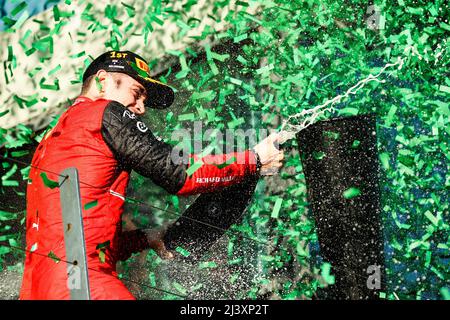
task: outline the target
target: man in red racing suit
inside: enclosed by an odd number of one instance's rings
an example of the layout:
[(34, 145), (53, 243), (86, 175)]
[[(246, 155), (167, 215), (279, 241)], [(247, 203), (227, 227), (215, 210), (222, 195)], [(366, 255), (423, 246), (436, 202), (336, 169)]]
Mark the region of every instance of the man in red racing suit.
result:
[[(127, 258), (132, 253), (151, 247), (151, 240), (141, 230), (121, 232), (121, 219), (131, 170), (151, 179), (170, 193), (178, 195), (187, 195), (217, 190), (240, 182), (246, 177), (260, 174), (261, 168), (279, 167), (283, 156), (282, 151), (267, 146), (272, 144), (278, 137), (271, 135), (255, 149), (227, 154), (206, 156), (201, 159), (195, 155), (188, 156), (204, 163), (190, 176), (186, 172), (190, 164), (176, 163), (172, 160), (172, 147), (155, 137), (139, 116), (145, 112), (145, 107), (166, 107), (172, 103), (171, 88), (152, 79), (138, 71), (149, 69), (142, 58), (130, 52), (112, 52), (104, 54), (95, 60), (87, 70), (84, 77), (85, 83), (92, 82), (61, 116), (56, 126), (44, 136), (33, 157), (27, 192), (26, 244), (27, 251), (20, 299), (70, 299), (68, 281), (65, 250), (59, 188), (49, 185), (48, 181), (58, 181), (59, 174), (68, 167), (78, 168), (91, 299), (135, 299), (118, 277), (115, 268), (116, 262)], [(103, 250), (105, 259), (99, 259), (99, 244), (108, 244)], [(219, 166), (234, 157), (241, 160), (225, 166)], [(115, 69), (115, 64), (133, 68)], [(94, 202), (95, 206), (84, 206)]]

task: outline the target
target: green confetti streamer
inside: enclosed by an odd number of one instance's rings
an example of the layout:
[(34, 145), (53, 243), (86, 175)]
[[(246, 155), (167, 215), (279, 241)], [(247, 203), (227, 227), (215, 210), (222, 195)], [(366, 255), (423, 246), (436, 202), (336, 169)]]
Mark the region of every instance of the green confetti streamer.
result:
[(440, 28), (447, 31), (450, 31), (450, 25), (443, 22), (442, 21), (439, 25)]
[(322, 160), (325, 156), (325, 153), (323, 152), (317, 152), (315, 150), (312, 154), (314, 159), (318, 160)]
[(189, 166), (189, 167), (186, 171), (187, 175), (190, 176), (196, 172), (203, 164), (203, 162), (201, 161), (197, 162), (193, 163), (195, 164)]
[(60, 89), (59, 84), (59, 83), (58, 79), (55, 80), (53, 85), (47, 84), (44, 83), (46, 79), (44, 78), (42, 78), (39, 84), (41, 89), (48, 90), (58, 91)]
[(9, 178), (16, 173), (18, 167), (15, 163), (12, 168), (5, 174), (1, 177), (2, 183), (2, 185), (7, 186), (11, 186), (11, 181), (8, 181)]
[(191, 292), (194, 292), (200, 289), (204, 286), (202, 283), (200, 283), (196, 285), (191, 288)]
[(174, 208), (178, 211), (179, 211), (179, 200), (178, 196), (174, 195), (171, 198)]
[(379, 158), (381, 162), (382, 166), (385, 170), (389, 170), (390, 166), (389, 165), (389, 157), (390, 157), (388, 153), (384, 152), (380, 154), (379, 153)]
[(336, 132), (330, 131), (324, 131), (323, 134), (323, 136), (333, 140), (338, 140), (340, 136), (340, 134)]
[(27, 3), (24, 1), (22, 2), (18, 5), (11, 11), (11, 15), (14, 16), (18, 14), (20, 12), (27, 7)]
[(179, 283), (174, 281), (172, 284), (175, 289), (181, 293), (181, 294), (186, 295), (188, 294), (188, 292), (186, 288), (184, 288), (184, 286)]
[(102, 262), (102, 264), (106, 262), (106, 256), (105, 249), (101, 249), (99, 252), (99, 260), (101, 264)]
[(359, 140), (354, 140), (352, 144), (352, 148), (355, 149), (359, 147), (361, 143)]
[(3, 254), (4, 255), (8, 253), (11, 252), (10, 248), (2, 246), (0, 246), (0, 258)]
[(338, 115), (341, 116), (353, 116), (358, 115), (359, 111), (359, 109), (350, 107), (348, 107), (338, 110)]
[(48, 257), (52, 259), (55, 263), (58, 263), (62, 260), (54, 253), (52, 252), (54, 251), (50, 251), (48, 255)]
[(241, 258), (235, 258), (237, 259), (233, 259), (228, 261), (228, 265), (237, 265), (242, 263), (243, 259)]
[[(407, 224), (406, 224), (399, 222), (397, 214), (395, 211), (391, 211), (393, 212), (391, 214), (394, 220), (394, 221), (398, 228), (402, 229), (406, 229), (407, 230), (411, 228), (411, 225)], [(401, 250), (401, 247), (400, 248)]]
[(213, 261), (209, 261), (207, 262), (201, 262), (199, 265), (199, 269), (203, 269), (216, 268), (217, 266), (217, 264)]
[(242, 81), (238, 79), (232, 77), (228, 77), (228, 80), (232, 83), (237, 85), (240, 86), (242, 85)]
[(188, 257), (190, 254), (190, 252), (181, 247), (177, 246), (179, 247), (176, 247), (175, 251), (179, 253), (185, 257)]
[(148, 276), (149, 277), (150, 285), (154, 287), (156, 287), (156, 279), (155, 274), (154, 272), (150, 272)]
[(241, 35), (240, 35), (233, 38), (233, 42), (236, 43), (240, 42), (248, 38), (248, 34), (246, 33)]
[(427, 218), (431, 221), (433, 225), (438, 226), (439, 220), (438, 218), (433, 215), (430, 211), (425, 211), (425, 213), (424, 213)]
[(219, 71), (215, 63), (211, 60), (209, 60), (208, 63), (209, 66), (214, 75), (218, 75), (219, 73)]
[(263, 74), (268, 72), (269, 71), (274, 69), (274, 64), (270, 64), (268, 65), (267, 65), (256, 70), (256, 74)]
[(11, 187), (17, 187), (19, 186), (19, 182), (18, 181), (6, 180), (2, 180), (2, 186)]
[(0, 112), (0, 117), (2, 117), (9, 113), (11, 111), (7, 110), (6, 111)]
[(227, 248), (228, 256), (231, 257), (233, 253), (234, 249), (234, 243), (233, 241), (229, 241), (228, 244)]
[(222, 169), (226, 167), (235, 162), (236, 162), (237, 158), (235, 157), (233, 157), (231, 158), (224, 162), (225, 163), (215, 165), (218, 169)]
[(393, 107), (392, 105), (386, 117), (385, 125), (390, 127), (394, 120), (394, 116), (397, 110), (397, 107), (394, 105)]
[(101, 263), (105, 263), (106, 261), (106, 249), (110, 247), (110, 240), (108, 240), (104, 242), (99, 244), (96, 246), (96, 250), (99, 250), (98, 254), (99, 260)]
[(103, 87), (100, 81), (99, 77), (95, 77), (96, 85), (99, 92), (103, 90)]
[(200, 93), (194, 92), (191, 97), (193, 101), (194, 100), (204, 99), (208, 101), (212, 101), (216, 95), (216, 94), (214, 91), (210, 90), (205, 92), (198, 92)]
[(450, 300), (450, 289), (447, 287), (442, 287), (440, 290), (440, 292), (442, 296), (444, 299), (445, 300)]
[(343, 192), (343, 197), (346, 199), (351, 199), (356, 197), (360, 195), (361, 194), (361, 190), (360, 189), (355, 187), (352, 187)]
[(109, 248), (110, 246), (110, 240), (108, 240), (104, 242), (99, 244), (96, 246), (96, 250), (100, 250), (102, 249)]
[(23, 150), (25, 151), (13, 151), (11, 154), (12, 157), (21, 157), (30, 153), (29, 152), (28, 150)]
[(245, 123), (245, 119), (241, 117), (241, 118), (236, 119), (232, 121), (227, 123), (228, 128), (233, 129), (239, 126), (240, 125)]
[(57, 6), (54, 6), (53, 9), (53, 16), (55, 21), (59, 21), (61, 16), (60, 13), (60, 12)]
[(54, 74), (60, 70), (61, 69), (61, 65), (59, 63), (58, 66), (53, 69), (50, 71), (49, 70), (48, 76), (50, 76)]
[(282, 198), (277, 198), (277, 199), (274, 206), (271, 214), (271, 218), (277, 219), (280, 211), (283, 200)]
[(59, 183), (56, 181), (50, 180), (45, 172), (41, 172), (40, 176), (42, 179), (45, 186), (51, 189), (57, 188), (59, 187)]
[(439, 91), (441, 91), (445, 93), (449, 93), (450, 95), (450, 88), (449, 86), (441, 85), (439, 87)]
[(430, 266), (432, 253), (431, 251), (427, 251), (426, 253), (426, 257), (425, 266), (428, 267)]
[(247, 7), (250, 5), (246, 2), (242, 1), (236, 1), (236, 5), (239, 6)]
[(86, 55), (85, 51), (82, 51), (76, 54), (70, 55), (69, 57), (73, 59), (82, 57), (82, 56)]
[(29, 15), (28, 11), (24, 11), (26, 12), (22, 13), (18, 20), (15, 23), (11, 28), (13, 30), (19, 30), (27, 19), (30, 17), (30, 13)]
[(43, 69), (40, 67), (35, 67), (35, 68), (28, 73), (28, 74), (30, 77), (31, 78), (32, 78), (41, 70)]
[(5, 221), (12, 220), (17, 218), (17, 215), (14, 213), (8, 212), (1, 210), (0, 211), (0, 221)]
[(326, 283), (331, 285), (335, 283), (335, 278), (334, 276), (330, 274), (331, 268), (331, 264), (327, 263), (323, 263), (321, 269), (321, 275)]
[(98, 205), (98, 200), (93, 200), (95, 201), (92, 201), (88, 203), (87, 202), (84, 206), (84, 210), (88, 210)]
[(178, 116), (178, 121), (185, 121), (189, 120), (191, 121), (195, 120), (195, 114), (193, 113), (189, 113), (187, 114), (183, 114)]
[(230, 278), (230, 283), (234, 284), (239, 277), (240, 277), (240, 273), (236, 272), (238, 273), (233, 274)]

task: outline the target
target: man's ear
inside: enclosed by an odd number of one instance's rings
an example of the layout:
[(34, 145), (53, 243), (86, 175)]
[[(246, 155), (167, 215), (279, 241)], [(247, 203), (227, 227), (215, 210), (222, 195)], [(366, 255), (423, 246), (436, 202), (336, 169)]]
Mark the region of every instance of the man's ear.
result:
[(98, 77), (101, 82), (104, 82), (105, 81), (108, 74), (105, 70), (101, 69), (97, 71), (96, 76), (97, 77)]
[(101, 69), (99, 70), (98, 70), (95, 76), (95, 80), (97, 88), (99, 92), (100, 93), (104, 93), (105, 84), (107, 75), (107, 73), (105, 70)]

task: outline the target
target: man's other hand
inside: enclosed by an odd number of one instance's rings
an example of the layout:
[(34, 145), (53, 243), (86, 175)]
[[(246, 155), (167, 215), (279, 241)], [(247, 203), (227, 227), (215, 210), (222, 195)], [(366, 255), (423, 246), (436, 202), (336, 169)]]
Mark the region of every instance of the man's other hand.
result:
[(174, 258), (174, 254), (168, 250), (167, 250), (163, 241), (164, 233), (165, 235), (166, 228), (162, 227), (154, 229), (147, 229), (143, 231), (147, 234), (146, 235), (151, 249), (152, 249), (157, 253), (160, 258), (164, 259), (171, 260)]

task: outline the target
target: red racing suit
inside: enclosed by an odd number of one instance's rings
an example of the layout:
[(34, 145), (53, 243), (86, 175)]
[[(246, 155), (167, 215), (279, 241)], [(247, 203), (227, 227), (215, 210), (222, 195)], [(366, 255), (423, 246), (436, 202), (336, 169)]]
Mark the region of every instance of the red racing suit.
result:
[[(144, 249), (147, 245), (139, 231), (121, 232), (121, 220), (131, 169), (149, 178), (172, 194), (185, 195), (213, 191), (238, 183), (248, 176), (257, 174), (260, 165), (258, 157), (253, 151), (238, 152), (222, 155), (211, 155), (202, 158), (203, 163), (190, 177), (186, 172), (191, 164), (173, 163), (171, 155), (173, 148), (155, 137), (141, 119), (118, 102), (101, 99), (93, 101), (85, 97), (79, 97), (61, 116), (56, 126), (46, 135), (38, 146), (32, 160), (27, 192), (26, 243), (27, 251), (20, 299), (70, 299), (69, 293), (65, 249), (59, 188), (50, 186), (48, 180), (58, 181), (59, 175), (67, 167), (74, 167), (78, 169), (91, 299), (135, 299), (118, 277), (115, 268), (117, 261), (125, 259), (134, 251)], [(104, 259), (100, 259), (98, 245), (110, 243), (104, 251)], [(222, 165), (234, 157), (244, 161)], [(193, 154), (188, 156), (198, 162), (199, 158)], [(97, 205), (84, 207), (87, 203)]]

